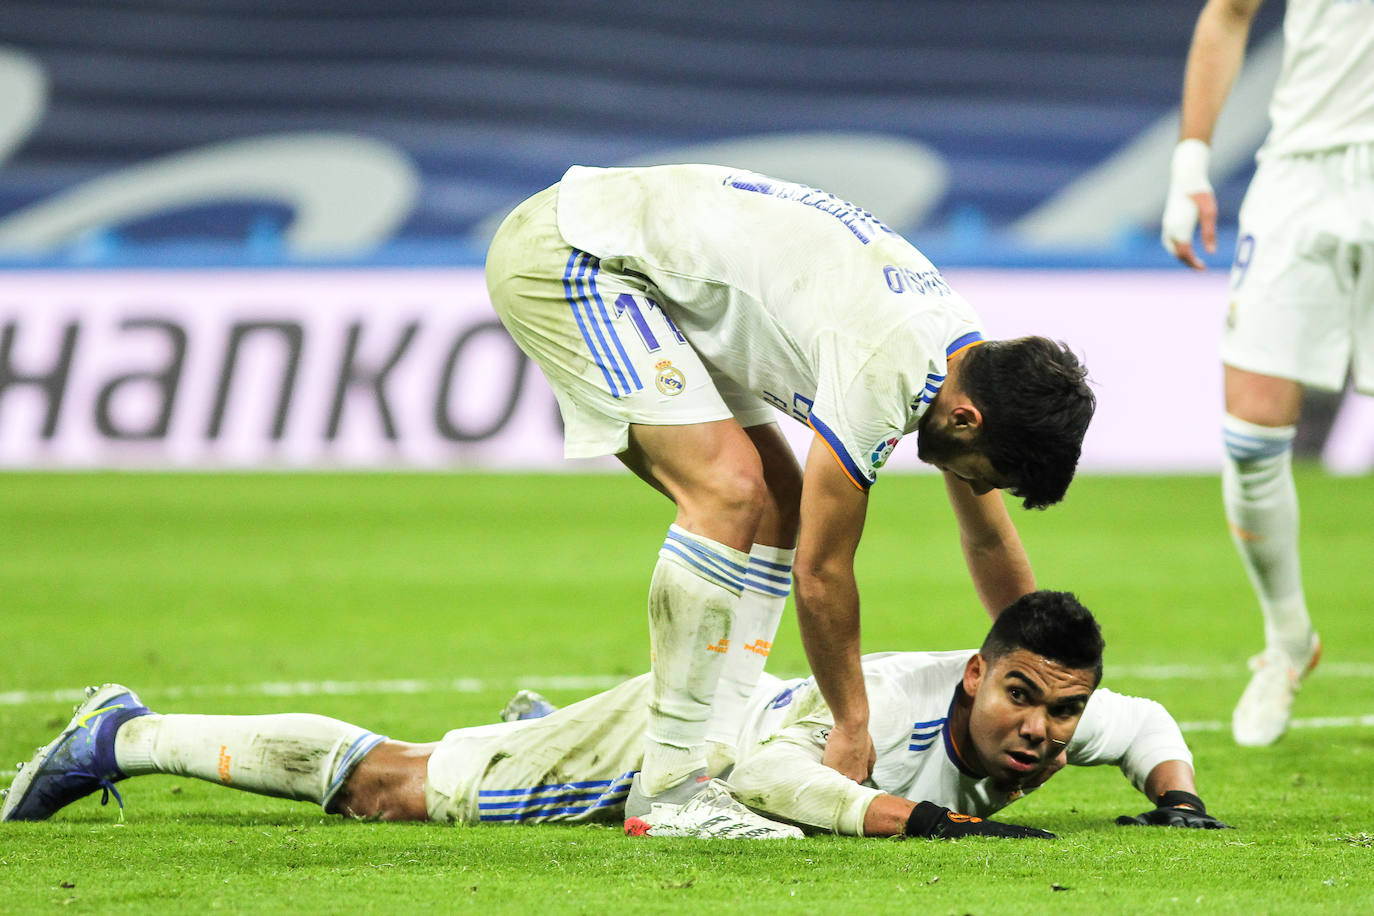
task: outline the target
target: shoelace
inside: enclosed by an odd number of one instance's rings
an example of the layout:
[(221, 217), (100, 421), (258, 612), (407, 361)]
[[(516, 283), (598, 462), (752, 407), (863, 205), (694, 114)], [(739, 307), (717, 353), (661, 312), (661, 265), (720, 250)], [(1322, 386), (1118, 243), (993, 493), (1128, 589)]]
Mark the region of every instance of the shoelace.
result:
[(106, 777), (80, 770), (70, 771), (69, 775), (91, 779), (97, 781), (97, 787), (102, 791), (101, 806), (107, 805), (110, 795), (114, 796), (120, 809), (120, 815), (122, 820), (122, 810), (124, 806), (121, 796), (113, 782)]

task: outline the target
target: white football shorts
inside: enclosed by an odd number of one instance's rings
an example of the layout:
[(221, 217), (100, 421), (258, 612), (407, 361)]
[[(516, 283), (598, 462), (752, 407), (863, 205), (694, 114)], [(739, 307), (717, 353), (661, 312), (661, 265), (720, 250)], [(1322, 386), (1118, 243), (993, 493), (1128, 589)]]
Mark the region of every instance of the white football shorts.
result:
[(557, 184), (522, 203), (504, 221), (493, 239), (486, 261), (487, 286), (498, 317), (523, 351), (541, 368), (554, 391), (564, 422), (565, 458), (583, 458), (616, 454), (627, 449), (629, 424), (668, 426), (717, 421), (734, 417), (745, 427), (775, 421), (775, 411), (758, 397), (742, 390), (728, 378), (708, 370), (657, 300), (647, 278), (618, 270), (619, 261), (604, 261), (569, 246), (557, 230)]
[(1360, 391), (1374, 394), (1374, 145), (1363, 144), (1320, 153), (1271, 157), (1262, 161), (1249, 188), (1239, 215), (1239, 237), (1230, 279), (1230, 302), (1221, 348), (1222, 361), (1229, 366), (1296, 381), (1324, 390), (1341, 390), (1350, 368)]
[(621, 820), (633, 774), (641, 768), (652, 675), (646, 674), (538, 719), (458, 729), (447, 733), (427, 762), (426, 800), (430, 820), (467, 825), (527, 823), (547, 821), (584, 822)]

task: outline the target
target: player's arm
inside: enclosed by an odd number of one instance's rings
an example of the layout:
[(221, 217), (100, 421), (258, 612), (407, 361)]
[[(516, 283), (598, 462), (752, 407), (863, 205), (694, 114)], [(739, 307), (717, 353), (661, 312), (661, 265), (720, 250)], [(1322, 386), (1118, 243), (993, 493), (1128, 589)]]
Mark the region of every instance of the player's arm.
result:
[(794, 568), (795, 600), (800, 631), (813, 676), (835, 719), (824, 762), (858, 783), (870, 774), (875, 755), (868, 731), (869, 710), (861, 665), (859, 599), (854, 573), (854, 560), (866, 516), (868, 493), (849, 478), (822, 437), (816, 435), (806, 461), (801, 502), (801, 524)]
[(816, 829), (846, 835), (951, 838), (965, 836), (1032, 837), (1049, 838), (1053, 835), (1037, 829), (959, 814), (932, 801), (917, 802), (860, 785), (821, 763), (821, 747), (810, 737), (811, 726), (799, 725), (776, 736), (746, 755), (729, 777), (732, 792), (740, 801), (771, 816)]
[(1116, 823), (1163, 826), (1177, 826), (1215, 829), (1229, 826), (1206, 813), (1205, 805), (1196, 792), (1191, 754), (1175, 720), (1161, 704), (1144, 698), (1122, 695), (1101, 687), (1092, 696), (1069, 749), (1069, 761), (1076, 765), (1117, 764), (1130, 781), (1157, 807), (1134, 817), (1120, 816)]
[(999, 491), (990, 491), (981, 495), (975, 494), (968, 484), (953, 474), (945, 472), (945, 486), (959, 529), (961, 547), (977, 594), (990, 615), (995, 619), (1002, 610), (1026, 593), (1035, 590), (1035, 581), (1028, 558)]
[(1190, 764), (1179, 760), (1161, 762), (1150, 772), (1144, 792), (1156, 807), (1135, 816), (1122, 815), (1115, 820), (1118, 825), (1167, 826), (1201, 829), (1230, 829), (1230, 825), (1207, 813), (1205, 804), (1196, 793), (1193, 770)]
[(1163, 246), (1182, 262), (1200, 271), (1205, 266), (1193, 249), (1193, 231), (1200, 219), (1202, 240), (1207, 252), (1216, 251), (1216, 200), (1207, 175), (1212, 134), (1221, 111), (1242, 64), (1251, 24), (1262, 0), (1209, 0), (1199, 15), (1186, 63), (1182, 103), (1180, 142), (1173, 155), (1170, 183), (1162, 225)]

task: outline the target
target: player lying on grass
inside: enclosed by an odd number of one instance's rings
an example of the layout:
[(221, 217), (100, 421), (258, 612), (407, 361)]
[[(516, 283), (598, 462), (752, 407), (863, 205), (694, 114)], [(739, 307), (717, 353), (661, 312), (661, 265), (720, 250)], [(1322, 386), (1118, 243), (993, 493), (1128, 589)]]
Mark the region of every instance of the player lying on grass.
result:
[[(855, 835), (1051, 837), (1044, 831), (984, 819), (1050, 778), (1062, 765), (1118, 765), (1157, 807), (1123, 823), (1221, 828), (1195, 793), (1191, 755), (1171, 715), (1153, 701), (1096, 689), (1101, 673), (1103, 640), (1094, 617), (1070, 593), (1041, 591), (1025, 595), (1000, 614), (979, 651), (885, 653), (866, 656), (863, 665), (873, 713), (870, 726), (879, 756), (870, 784), (859, 785), (821, 762), (832, 719), (812, 679), (764, 678), (738, 736), (738, 762), (725, 783), (714, 779), (691, 805), (738, 809), (736, 799), (768, 816), (816, 830)], [(420, 744), (393, 741), (341, 721), (314, 715), (218, 716), (153, 714), (126, 688), (111, 684), (91, 694), (64, 732), (21, 769), (3, 805), (4, 820), (37, 820), (125, 777), (156, 773), (190, 776), (266, 795), (314, 801), (330, 812), (384, 820), (427, 820), (461, 824), (617, 821), (642, 756), (649, 675), (540, 717), (451, 731), (439, 742)], [(768, 838), (802, 835), (797, 828), (759, 818), (753, 823), (692, 811), (681, 822), (626, 820), (628, 834)]]

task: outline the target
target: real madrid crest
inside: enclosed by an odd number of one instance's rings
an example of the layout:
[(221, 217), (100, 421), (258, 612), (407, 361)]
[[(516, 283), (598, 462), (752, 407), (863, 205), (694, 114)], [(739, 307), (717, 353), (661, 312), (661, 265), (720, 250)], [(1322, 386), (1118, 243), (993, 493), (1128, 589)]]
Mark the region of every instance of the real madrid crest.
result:
[(661, 393), (668, 396), (674, 396), (680, 394), (685, 388), (685, 378), (682, 372), (673, 366), (670, 360), (665, 359), (658, 362), (655, 367), (657, 369), (656, 386)]

